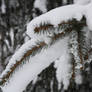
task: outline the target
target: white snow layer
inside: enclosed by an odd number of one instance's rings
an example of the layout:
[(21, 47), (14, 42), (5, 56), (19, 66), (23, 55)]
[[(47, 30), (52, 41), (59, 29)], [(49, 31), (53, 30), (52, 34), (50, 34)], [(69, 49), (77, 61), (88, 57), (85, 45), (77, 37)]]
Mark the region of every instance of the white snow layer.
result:
[[(64, 73), (68, 72), (68, 70), (70, 67), (70, 66), (67, 61), (69, 57), (68, 56), (66, 52), (67, 48), (67, 39), (60, 40), (56, 43), (50, 47), (41, 51), (42, 52), (38, 54), (33, 57), (30, 57), (30, 62), (28, 62), (14, 72), (7, 85), (7, 82), (6, 85), (2, 86), (3, 92), (22, 92), (28, 84), (32, 80), (44, 69), (50, 65), (52, 61), (54, 61), (58, 58), (60, 57), (60, 61), (58, 61), (59, 63), (57, 63), (56, 61), (57, 72), (57, 77), (59, 82), (61, 81), (65, 85), (64, 87), (66, 90), (68, 83), (68, 75)], [(0, 77), (1, 79), (3, 75), (7, 73), (10, 69), (17, 61), (21, 59), (21, 58), (26, 52), (27, 51), (31, 48), (36, 44), (36, 40), (33, 38), (36, 38), (36, 36), (34, 32), (34, 28), (38, 26), (38, 28), (40, 24), (45, 22), (46, 23), (50, 23), (57, 27), (60, 22), (65, 21), (72, 20), (72, 18), (76, 18), (76, 20), (81, 20), (81, 19), (83, 15), (86, 16), (88, 26), (92, 31), (92, 19), (91, 21), (92, 15), (92, 11), (91, 13), (92, 7), (92, 2), (91, 4), (85, 5), (77, 5), (79, 4), (65, 6), (54, 9), (45, 14), (42, 15), (34, 19), (28, 24), (27, 29), (27, 33), (32, 39), (33, 40), (29, 41), (22, 46), (13, 56), (9, 62), (5, 70)], [(61, 66), (59, 64), (63, 65), (64, 63), (64, 68), (64, 72), (59, 70), (60, 69), (62, 69), (63, 67), (59, 67)], [(47, 42), (48, 43), (50, 42), (49, 38)], [(65, 62), (62, 61), (64, 61), (64, 57), (66, 58)], [(60, 79), (60, 77), (63, 72), (63, 75)], [(47, 39), (44, 39), (44, 41), (47, 40)], [(41, 37), (44, 38), (44, 37), (45, 36)], [(65, 68), (66, 67), (68, 67), (69, 68)]]
[(39, 27), (41, 23), (42, 24), (47, 23), (45, 24), (50, 23), (56, 27), (58, 26), (58, 24), (64, 21), (72, 20), (74, 18), (79, 21), (80, 21), (84, 14), (85, 17), (86, 15), (87, 21), (87, 23), (90, 29), (92, 30), (92, 19), (91, 21), (92, 15), (92, 11), (91, 13), (92, 7), (92, 2), (91, 4), (85, 5), (73, 4), (75, 5), (69, 5), (57, 8), (50, 11), (38, 17), (37, 17), (30, 22), (27, 27), (27, 32), (26, 33), (32, 38), (37, 37), (37, 33), (36, 35), (34, 32), (35, 27)]
[(47, 0), (35, 0), (34, 4), (34, 8), (36, 8), (40, 9), (43, 13), (47, 12), (47, 6), (46, 8)]
[[(36, 77), (37, 77), (38, 74), (52, 63), (52, 61), (54, 61), (58, 58), (63, 55), (63, 52), (66, 52), (68, 45), (67, 46), (68, 42), (68, 38), (64, 38), (64, 39), (58, 41), (53, 45), (50, 47), (47, 48), (49, 49), (44, 49), (39, 53), (34, 56), (35, 57), (30, 57), (30, 61), (29, 59), (30, 62), (28, 62), (18, 69), (16, 69), (18, 70), (14, 72), (7, 85), (7, 82), (6, 85), (2, 86), (2, 88), (3, 92), (22, 92), (30, 82), (31, 81)], [(19, 57), (18, 55), (17, 57), (15, 58)], [(19, 55), (21, 54), (17, 54)]]
[(3, 76), (10, 70), (12, 66), (22, 58), (25, 53), (29, 50), (35, 45), (36, 45), (36, 39), (31, 39), (33, 40), (30, 40), (27, 42), (22, 46), (21, 47), (18, 51), (15, 51), (17, 52), (13, 55), (8, 64), (6, 67), (6, 68), (0, 76), (0, 80), (2, 77)]
[(74, 0), (74, 3), (79, 4), (85, 5), (90, 3), (92, 1), (90, 0)]
[(65, 6), (54, 9), (38, 17), (37, 17), (30, 22), (27, 27), (27, 34), (31, 37), (33, 38), (35, 36), (34, 29), (34, 28), (38, 26), (39, 27), (42, 22), (42, 24), (45, 23), (50, 23), (54, 25), (56, 28), (57, 26), (57, 25), (63, 21), (71, 20), (73, 18), (77, 18), (75, 19), (80, 20), (82, 18), (84, 11), (85, 8), (83, 6), (79, 5), (67, 5), (69, 6)]
[(87, 24), (90, 30), (92, 31), (92, 2), (87, 6), (86, 7), (85, 15), (87, 19)]
[(56, 69), (56, 74), (58, 82), (59, 88), (61, 88), (61, 81), (63, 83), (64, 87), (64, 89), (67, 89), (69, 85), (69, 81), (71, 77), (71, 72), (70, 74), (71, 69), (72, 65), (71, 67), (70, 61), (69, 63), (70, 58), (68, 50), (68, 48), (64, 48), (64, 51), (62, 52), (63, 54), (59, 59), (55, 61), (55, 67), (57, 70)]

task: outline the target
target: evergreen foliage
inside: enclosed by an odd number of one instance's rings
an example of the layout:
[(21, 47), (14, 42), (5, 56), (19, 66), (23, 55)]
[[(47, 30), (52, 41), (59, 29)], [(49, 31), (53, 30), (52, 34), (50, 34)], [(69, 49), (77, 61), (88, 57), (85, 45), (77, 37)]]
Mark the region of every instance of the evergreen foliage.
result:
[[(92, 41), (91, 37), (87, 38), (86, 36), (87, 32), (83, 29), (87, 28), (86, 18), (84, 17), (83, 16), (82, 20), (78, 21), (75, 19), (70, 20), (67, 22), (64, 21), (59, 24), (58, 23), (58, 27), (54, 27), (54, 25), (48, 22), (49, 23), (41, 23), (41, 24), (36, 26), (34, 30), (35, 34), (38, 35), (47, 35), (47, 39), (51, 39), (49, 43), (43, 42), (36, 40), (36, 45), (35, 45), (30, 49), (25, 52), (27, 53), (24, 53), (22, 58), (10, 67), (10, 69), (5, 75), (4, 74), (0, 80), (0, 85), (4, 85), (9, 80), (16, 69), (23, 65), (26, 61), (27, 60), (28, 61), (30, 56), (34, 56), (42, 50), (48, 48), (54, 44), (59, 40), (64, 38), (68, 36), (69, 38), (69, 40), (68, 45), (71, 56), (71, 65), (72, 65), (70, 82), (69, 86), (67, 90), (64, 90), (64, 85), (61, 83), (60, 89), (59, 86), (58, 81), (56, 75), (56, 68), (54, 67), (55, 63), (53, 63), (39, 74), (35, 83), (32, 80), (30, 83), (23, 92), (68, 92), (91, 92), (92, 90), (92, 81), (91, 83), (92, 77), (92, 63), (92, 46), (91, 41)], [(6, 13), (0, 12), (0, 48), (2, 48), (0, 51), (0, 63), (2, 67), (2, 70), (0, 71), (3, 71), (8, 63), (9, 60), (16, 50), (20, 48), (23, 43), (27, 41), (26, 40), (31, 39), (25, 33), (27, 23), (34, 18), (34, 14), (37, 16), (41, 15), (43, 13), (39, 8), (35, 8), (34, 5), (35, 0), (27, 0), (29, 1), (23, 0), (18, 0), (14, 1), (10, 0), (9, 1), (5, 0), (6, 9)], [(66, 4), (63, 4), (63, 0), (47, 0), (47, 11), (62, 5), (64, 5)], [(79, 77), (83, 80), (79, 82), (81, 83), (76, 83), (76, 80), (78, 80)], [(67, 0), (67, 4), (73, 3), (73, 1), (71, 0)], [(49, 35), (52, 33), (54, 35)], [(0, 0), (0, 1), (1, 2), (3, 1)], [(52, 31), (55, 30), (54, 32)]]

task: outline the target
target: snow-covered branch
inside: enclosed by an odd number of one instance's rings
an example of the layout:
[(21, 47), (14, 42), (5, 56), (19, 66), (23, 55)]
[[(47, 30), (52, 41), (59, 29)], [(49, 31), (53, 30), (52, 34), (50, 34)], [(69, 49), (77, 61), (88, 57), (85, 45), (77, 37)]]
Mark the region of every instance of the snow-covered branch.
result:
[[(68, 37), (70, 32), (74, 30), (76, 30), (76, 31), (73, 36), (72, 38), (73, 42), (72, 46), (73, 50), (72, 54), (74, 55), (75, 63), (77, 64), (76, 68), (79, 69), (82, 64), (82, 57), (80, 52), (78, 52), (80, 48), (79, 47), (78, 43), (75, 41), (78, 40), (77, 31), (80, 31), (83, 27), (88, 25), (88, 27), (91, 31), (92, 29), (92, 20), (89, 19), (92, 18), (92, 13), (90, 13), (92, 8), (92, 2), (91, 4), (85, 5), (79, 5), (77, 4), (60, 7), (52, 10), (38, 17), (37, 17), (30, 22), (27, 27), (27, 35), (32, 39), (25, 43), (24, 44), (12, 57), (9, 62), (6, 68), (0, 77), (1, 87), (3, 91), (4, 92), (22, 92), (28, 84), (31, 81), (43, 70), (47, 67), (53, 62), (59, 58), (60, 61), (57, 61), (60, 63), (54, 62), (56, 63), (57, 73), (58, 74), (57, 77), (58, 77), (60, 72), (60, 77), (62, 74), (62, 70), (61, 72), (58, 70), (63, 69), (58, 64), (68, 64), (66, 65), (65, 65), (65, 72), (68, 73), (70, 68), (70, 62), (68, 62), (69, 57), (68, 56), (69, 55), (68, 48)], [(65, 75), (61, 77), (61, 78), (57, 78), (59, 82), (63, 82), (65, 89), (67, 88), (69, 83), (70, 75), (66, 75), (67, 74), (63, 73)], [(76, 29), (80, 24), (81, 29), (79, 30), (77, 30)], [(77, 77), (80, 77), (81, 79), (80, 74), (80, 72), (78, 72), (79, 74)], [(86, 21), (83, 20), (83, 17), (85, 17)], [(66, 57), (67, 61), (64, 63)], [(67, 55), (67, 59), (66, 56), (66, 54)], [(68, 69), (66, 69), (67, 68), (68, 66)], [(68, 84), (65, 83), (67, 82)], [(86, 22), (87, 20), (87, 24)], [(67, 38), (66, 36), (67, 34)], [(76, 44), (76, 48), (75, 46)], [(64, 81), (63, 79), (64, 77)]]

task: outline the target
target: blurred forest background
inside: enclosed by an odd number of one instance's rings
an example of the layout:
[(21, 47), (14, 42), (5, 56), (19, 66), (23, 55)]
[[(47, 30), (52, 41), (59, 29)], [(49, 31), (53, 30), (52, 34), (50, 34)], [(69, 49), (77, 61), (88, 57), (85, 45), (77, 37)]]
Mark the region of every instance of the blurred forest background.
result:
[[(29, 39), (31, 39), (32, 38), (28, 37), (26, 33), (25, 34), (26, 28), (27, 23), (34, 18), (42, 14), (47, 12), (48, 11), (57, 7), (69, 4), (71, 4), (75, 1), (71, 0), (0, 0), (0, 73), (4, 70), (9, 60), (16, 50), (24, 43)], [(58, 90), (58, 85), (57, 80), (55, 74), (55, 69), (52, 64), (39, 75), (39, 77), (35, 83), (30, 83), (27, 87), (24, 92), (61, 92), (61, 90)], [(75, 83), (73, 87), (73, 88), (68, 89), (66, 92), (92, 92), (92, 84), (90, 80), (92, 80), (91, 75), (90, 78), (86, 78), (85, 83), (80, 86), (76, 86), (75, 88)], [(49, 85), (53, 84), (52, 87)], [(92, 74), (90, 71), (89, 74)], [(62, 90), (62, 87), (61, 88)]]

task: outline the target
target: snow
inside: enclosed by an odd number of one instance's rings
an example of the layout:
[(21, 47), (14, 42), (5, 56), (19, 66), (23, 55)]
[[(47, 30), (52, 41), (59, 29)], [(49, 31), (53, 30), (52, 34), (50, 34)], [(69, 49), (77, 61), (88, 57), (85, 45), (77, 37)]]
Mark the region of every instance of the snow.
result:
[(83, 65), (79, 62), (81, 62), (78, 50), (79, 48), (78, 41), (77, 43), (78, 39), (78, 36), (76, 35), (78, 35), (76, 31), (72, 31), (71, 34), (69, 43), (71, 44), (70, 53), (72, 53), (74, 57), (76, 65), (75, 67), (76, 69), (80, 69), (82, 66)]
[(85, 5), (90, 3), (92, 1), (90, 0), (74, 0), (74, 3), (79, 4)]
[(87, 24), (90, 30), (92, 31), (92, 18), (91, 20), (92, 16), (92, 3), (90, 3), (87, 7), (86, 5), (86, 10), (85, 15), (87, 19)]
[[(50, 44), (52, 39), (50, 37), (51, 34), (52, 37), (53, 33), (53, 32), (49, 35), (48, 34), (42, 35), (41, 34), (39, 35), (34, 32), (35, 27), (40, 27), (40, 24), (48, 23), (52, 24), (55, 28), (58, 28), (58, 24), (59, 24), (64, 21), (67, 22), (68, 20), (72, 20), (74, 18), (78, 21), (80, 21), (81, 20), (83, 16), (85, 16), (87, 20), (87, 24), (89, 29), (92, 30), (92, 19), (91, 21), (92, 15), (92, 11), (91, 13), (92, 7), (92, 3), (86, 5), (78, 3), (77, 3), (73, 5), (69, 5), (57, 8), (50, 11), (38, 17), (37, 17), (30, 22), (27, 27), (27, 35), (32, 38), (32, 39), (27, 42), (20, 48), (19, 49), (12, 57), (9, 62), (6, 68), (2, 74), (1, 74), (0, 78), (2, 78), (9, 70), (10, 72), (11, 67), (22, 58), (24, 54), (34, 46), (37, 45), (37, 42), (41, 41), (45, 42), (48, 46), (47, 48), (42, 49), (40, 53), (38, 53), (34, 56), (30, 56), (29, 62), (27, 62), (20, 67), (16, 69), (12, 75), (7, 83), (3, 86), (2, 85), (3, 92), (22, 92), (25, 88), (30, 82), (30, 81), (35, 80), (35, 79), (39, 73), (47, 67), (53, 62), (55, 61), (55, 66), (57, 69), (56, 74), (59, 83), (59, 85), (62, 81), (64, 85), (64, 89), (67, 89), (69, 84), (70, 74), (69, 72), (71, 67), (69, 60), (70, 58), (69, 59), (68, 47), (68, 38), (65, 38), (56, 42), (54, 45), (50, 46), (48, 45)], [(44, 4), (46, 4), (46, 2), (47, 1), (43, 0), (44, 2), (41, 2), (41, 0), (40, 0), (36, 0), (34, 6), (40, 8), (38, 9), (43, 9), (45, 11), (45, 5), (44, 6), (44, 8), (42, 5)], [(81, 78), (82, 80), (80, 73), (78, 74), (80, 75), (76, 74), (76, 80), (75, 78), (76, 83), (81, 83)], [(79, 57), (76, 57), (77, 53), (75, 53), (75, 59)], [(85, 3), (89, 2), (87, 1), (85, 0)], [(75, 67), (78, 69), (81, 67)], [(40, 1), (40, 3), (41, 5), (39, 5), (39, 1)], [(56, 33), (56, 30), (52, 30), (55, 31)], [(59, 33), (58, 31), (57, 35)], [(75, 46), (74, 49), (76, 49)], [(80, 59), (76, 60), (79, 61), (79, 60)], [(57, 59), (58, 57), (58, 61)]]
[(31, 39), (33, 40), (30, 40), (27, 42), (17, 51), (16, 52), (12, 57), (9, 62), (7, 66), (6, 67), (5, 71), (3, 71), (2, 76), (1, 74), (0, 79), (8, 72), (13, 65), (23, 57), (23, 55), (35, 45), (36, 45), (36, 39)]
[(44, 37), (44, 42), (49, 45), (52, 41), (52, 39), (51, 38), (47, 36), (48, 37)]
[(34, 8), (37, 8), (43, 12), (43, 13), (47, 12), (47, 6), (46, 8), (47, 1), (45, 0), (35, 0), (34, 4)]
[(79, 48), (78, 41), (77, 43), (78, 39), (78, 35), (76, 31), (72, 31), (70, 36), (69, 43), (71, 45), (70, 49), (70, 53), (73, 55), (75, 62), (74, 60), (75, 64), (75, 83), (80, 84), (82, 83), (82, 79), (81, 72), (80, 71), (82, 70), (80, 70), (83, 66), (81, 62), (82, 62), (80, 58), (78, 50)]
[(63, 4), (67, 4), (67, 0), (62, 0)]
[(11, 41), (13, 42), (11, 42), (13, 47), (14, 45), (14, 31), (12, 27), (10, 30)]
[(5, 14), (6, 13), (6, 9), (5, 2), (6, 1), (2, 0), (1, 9), (2, 13)]
[(76, 74), (75, 79), (75, 83), (78, 84), (82, 84), (82, 77), (80, 72), (79, 70)]
[[(32, 57), (30, 57), (29, 62), (27, 62), (14, 72), (8, 82), (9, 83), (7, 83), (3, 86), (1, 87), (3, 91), (4, 92), (22, 92), (25, 88), (30, 82), (31, 81), (35, 79), (35, 76), (36, 78), (38, 74), (52, 63), (52, 61), (56, 60), (58, 58), (63, 55), (63, 53), (66, 49), (68, 47), (67, 42), (68, 42), (68, 38), (64, 38), (64, 39), (58, 41), (53, 45), (52, 46), (47, 48), (48, 49), (42, 49), (42, 51), (34, 56)], [(18, 58), (19, 58), (19, 56), (15, 57)], [(13, 58), (15, 56), (14, 54)], [(18, 55), (20, 55), (19, 53)]]
[(27, 32), (26, 32), (28, 36), (30, 36), (32, 38), (37, 37), (37, 33), (36, 35), (34, 31), (35, 27), (39, 27), (40, 25), (41, 24), (45, 24), (43, 23), (47, 24), (50, 23), (51, 24), (55, 26), (53, 27), (58, 27), (58, 23), (59, 24), (64, 21), (67, 22), (65, 21), (72, 20), (74, 18), (79, 21), (81, 20), (83, 16), (85, 16), (87, 20), (87, 24), (92, 31), (92, 20), (89, 19), (92, 18), (92, 11), (91, 13), (92, 7), (92, 2), (91, 4), (83, 5), (77, 4), (69, 5), (57, 8), (50, 11), (38, 17), (37, 17), (30, 22), (28, 23), (27, 28)]
[(75, 19), (80, 20), (82, 18), (84, 11), (85, 8), (81, 5), (67, 5), (69, 6), (65, 6), (54, 9), (38, 17), (37, 17), (30, 22), (27, 27), (27, 32), (26, 33), (32, 38), (37, 37), (37, 35), (35, 35), (34, 31), (35, 27), (39, 27), (42, 22), (42, 24), (47, 23), (45, 24), (49, 23), (55, 26), (56, 28), (58, 25), (58, 24), (64, 21), (72, 20), (72, 18), (77, 18)]
[[(56, 69), (56, 74), (59, 86), (59, 90), (61, 87), (61, 83), (63, 83), (64, 87), (64, 89), (67, 89), (69, 85), (69, 80), (71, 77), (71, 72), (70, 74), (71, 68), (72, 67), (70, 61), (69, 63), (70, 58), (69, 51), (68, 53), (68, 48), (65, 46), (63, 53), (62, 51), (63, 54), (59, 59), (55, 61), (55, 67), (57, 70)], [(67, 44), (63, 44), (65, 45)]]

